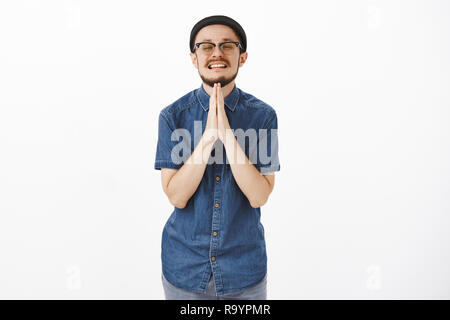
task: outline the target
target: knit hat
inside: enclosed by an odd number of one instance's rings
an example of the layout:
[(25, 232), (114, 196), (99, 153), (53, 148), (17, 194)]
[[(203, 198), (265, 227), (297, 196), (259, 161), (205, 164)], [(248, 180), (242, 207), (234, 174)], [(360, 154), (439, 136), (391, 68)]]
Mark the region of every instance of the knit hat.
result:
[(213, 15), (215, 16), (210, 16), (203, 19), (196, 23), (191, 31), (189, 44), (191, 52), (194, 53), (194, 41), (197, 34), (203, 27), (210, 25), (219, 24), (228, 26), (234, 30), (239, 38), (240, 38), (240, 42), (242, 47), (242, 52), (245, 52), (247, 47), (247, 42), (246, 35), (244, 30), (238, 22), (229, 17), (222, 15)]

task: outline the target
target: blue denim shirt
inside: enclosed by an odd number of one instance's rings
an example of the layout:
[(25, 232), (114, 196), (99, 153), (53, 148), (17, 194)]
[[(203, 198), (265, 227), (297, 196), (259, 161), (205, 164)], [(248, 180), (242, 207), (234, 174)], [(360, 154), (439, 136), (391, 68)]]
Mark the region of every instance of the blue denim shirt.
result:
[[(264, 228), (260, 221), (261, 209), (252, 207), (247, 198), (236, 183), (222, 142), (217, 139), (210, 156), (215, 157), (215, 152), (222, 152), (222, 160), (207, 164), (203, 177), (198, 187), (183, 209), (175, 207), (163, 228), (161, 249), (162, 271), (166, 279), (175, 286), (187, 290), (201, 293), (205, 291), (211, 272), (214, 276), (217, 295), (235, 292), (251, 287), (263, 279), (267, 271), (267, 261)], [(194, 150), (195, 146), (205, 129), (208, 114), (210, 97), (201, 85), (199, 89), (195, 89), (161, 110), (159, 117), (158, 140), (154, 169), (169, 168), (179, 169)], [(254, 165), (263, 175), (280, 170), (277, 135), (271, 134), (271, 129), (277, 129), (277, 116), (275, 110), (269, 105), (240, 89), (235, 85), (232, 91), (224, 100), (226, 114), (231, 128), (237, 137), (235, 129), (241, 128), (244, 132), (248, 129), (268, 129), (266, 138), (261, 140), (267, 143), (267, 154), (270, 158), (269, 163), (262, 162), (258, 152)], [(173, 148), (183, 142), (188, 153), (179, 152), (178, 157), (173, 157)], [(237, 140), (249, 159), (249, 152), (254, 152), (249, 143), (243, 143)], [(195, 138), (194, 121), (202, 125)], [(187, 129), (180, 134), (172, 134), (174, 130), (182, 128)], [(275, 145), (274, 151), (270, 146)]]

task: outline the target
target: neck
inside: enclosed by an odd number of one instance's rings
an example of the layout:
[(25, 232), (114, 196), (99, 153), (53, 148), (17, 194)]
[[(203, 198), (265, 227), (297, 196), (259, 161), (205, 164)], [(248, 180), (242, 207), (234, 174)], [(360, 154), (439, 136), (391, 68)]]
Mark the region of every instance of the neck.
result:
[[(235, 83), (234, 79), (233, 81), (226, 85), (222, 87), (221, 87), (224, 99), (225, 98), (226, 98), (232, 91), (234, 87)], [(204, 89), (208, 94), (210, 96), (212, 95), (213, 87), (211, 87), (203, 82), (203, 87)]]

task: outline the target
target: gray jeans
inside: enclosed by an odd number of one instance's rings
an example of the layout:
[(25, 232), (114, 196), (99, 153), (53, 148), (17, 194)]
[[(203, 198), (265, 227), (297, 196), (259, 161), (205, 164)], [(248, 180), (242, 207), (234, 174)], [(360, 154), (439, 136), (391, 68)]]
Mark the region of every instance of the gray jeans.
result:
[(251, 287), (238, 292), (226, 294), (220, 296), (216, 296), (214, 277), (212, 273), (211, 273), (209, 281), (207, 285), (205, 293), (198, 293), (189, 291), (176, 287), (166, 280), (163, 274), (161, 274), (163, 287), (166, 300), (267, 300), (267, 275), (257, 284)]

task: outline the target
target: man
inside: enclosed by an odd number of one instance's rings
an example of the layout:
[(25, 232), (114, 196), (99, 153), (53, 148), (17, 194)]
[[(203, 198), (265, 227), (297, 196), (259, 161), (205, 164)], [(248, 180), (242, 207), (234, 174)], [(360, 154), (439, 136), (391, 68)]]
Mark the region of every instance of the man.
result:
[[(277, 147), (277, 115), (272, 107), (237, 87), (234, 82), (239, 69), (247, 59), (247, 40), (243, 28), (234, 20), (225, 16), (210, 16), (199, 21), (192, 29), (190, 39), (191, 59), (202, 80), (202, 85), (160, 111), (155, 169), (161, 170), (161, 181), (163, 189), (174, 209), (164, 227), (162, 235), (162, 281), (166, 299), (266, 299), (267, 262), (264, 229), (260, 221), (260, 207), (264, 205), (273, 189), (275, 177), (274, 172), (280, 170)], [(246, 136), (250, 139), (250, 144), (245, 143)], [(257, 139), (250, 133), (259, 133)], [(270, 161), (266, 161), (265, 153), (269, 155)]]

